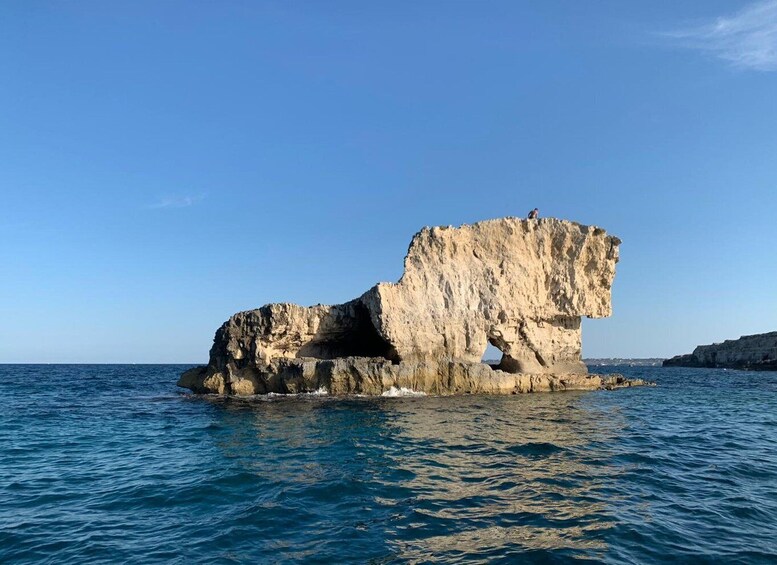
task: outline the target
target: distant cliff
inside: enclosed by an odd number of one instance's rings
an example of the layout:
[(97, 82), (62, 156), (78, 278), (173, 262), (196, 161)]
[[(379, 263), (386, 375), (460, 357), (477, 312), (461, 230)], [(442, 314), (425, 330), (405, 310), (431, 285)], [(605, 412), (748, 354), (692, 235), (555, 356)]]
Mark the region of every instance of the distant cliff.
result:
[(701, 367), (716, 368), (727, 368), (749, 370), (777, 370), (777, 331), (761, 334), (744, 336), (736, 340), (727, 340), (721, 343), (699, 346), (690, 354), (680, 355), (664, 361), (663, 366)]
[[(380, 283), (355, 300), (340, 305), (304, 307), (292, 304), (269, 304), (258, 309), (235, 314), (216, 332), (208, 366), (187, 371), (178, 383), (197, 392), (246, 395), (271, 392), (290, 393), (324, 389), (333, 394), (380, 394), (395, 386), (437, 394), (484, 392), (506, 393), (610, 387), (629, 383), (588, 374), (581, 360), (581, 316), (602, 317), (611, 314), (611, 290), (620, 241), (600, 228), (554, 219), (526, 220), (506, 218), (457, 227), (425, 228), (413, 237), (404, 264), (404, 273), (398, 283)], [(503, 357), (495, 367), (480, 362), (488, 342), (500, 349)]]

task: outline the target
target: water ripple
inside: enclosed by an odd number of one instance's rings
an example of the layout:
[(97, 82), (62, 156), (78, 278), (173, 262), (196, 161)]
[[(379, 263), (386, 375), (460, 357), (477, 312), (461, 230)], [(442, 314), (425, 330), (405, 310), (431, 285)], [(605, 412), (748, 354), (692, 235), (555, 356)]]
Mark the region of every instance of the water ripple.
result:
[(623, 373), (659, 382), (659, 387), (611, 392), (549, 394), (501, 397), (337, 399), (324, 396), (232, 398), (190, 396), (173, 387), (181, 366), (20, 366), (0, 365), (0, 454), (0, 562), (58, 563), (170, 562), (175, 563), (329, 562), (348, 563), (479, 563), (548, 562), (774, 562), (777, 558), (777, 379), (776, 375), (697, 369), (621, 368)]

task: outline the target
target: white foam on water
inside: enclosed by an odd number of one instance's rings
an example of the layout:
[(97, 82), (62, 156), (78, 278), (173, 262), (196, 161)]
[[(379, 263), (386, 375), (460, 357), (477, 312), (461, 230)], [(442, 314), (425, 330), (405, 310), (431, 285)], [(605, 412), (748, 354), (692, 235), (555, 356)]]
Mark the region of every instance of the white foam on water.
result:
[(385, 391), (380, 395), (383, 397), (419, 397), (426, 396), (426, 393), (418, 391), (413, 390), (409, 388), (403, 387), (399, 388), (392, 386), (389, 390)]
[(323, 386), (318, 389), (314, 391), (309, 392), (301, 393), (302, 396), (325, 396), (329, 394), (328, 390)]
[(297, 393), (279, 393), (271, 392), (264, 394), (253, 395), (253, 397), (266, 399), (273, 398), (283, 398), (306, 397), (310, 397), (327, 396), (330, 392), (323, 386), (316, 390)]

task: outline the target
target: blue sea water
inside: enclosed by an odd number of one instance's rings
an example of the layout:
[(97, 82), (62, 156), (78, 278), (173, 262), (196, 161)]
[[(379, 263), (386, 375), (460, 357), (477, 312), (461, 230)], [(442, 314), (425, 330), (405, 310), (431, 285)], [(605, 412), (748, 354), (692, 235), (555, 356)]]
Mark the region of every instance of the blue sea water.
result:
[(495, 563), (584, 561), (622, 563), (676, 562), (762, 563), (777, 561), (777, 373), (647, 367), (609, 367), (605, 369), (656, 381), (658, 387), (604, 391), (505, 396), (334, 399), (324, 396), (236, 399), (192, 396), (174, 385), (184, 366), (124, 365), (0, 365), (0, 563), (249, 563), (274, 562), (395, 563), (469, 562)]

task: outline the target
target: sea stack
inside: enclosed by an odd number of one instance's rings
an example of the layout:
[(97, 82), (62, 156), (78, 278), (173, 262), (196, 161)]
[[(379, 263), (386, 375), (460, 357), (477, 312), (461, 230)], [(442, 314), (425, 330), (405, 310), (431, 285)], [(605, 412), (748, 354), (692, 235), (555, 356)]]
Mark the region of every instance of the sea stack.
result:
[(777, 331), (768, 333), (743, 336), (735, 340), (725, 340), (724, 342), (707, 345), (701, 345), (695, 348), (693, 353), (676, 356), (663, 362), (663, 366), (668, 367), (674, 366), (689, 367), (722, 368), (749, 370), (758, 370), (777, 371)]
[[(380, 283), (349, 303), (306, 307), (288, 303), (272, 304), (233, 315), (216, 332), (208, 365), (185, 372), (177, 384), (199, 393), (246, 395), (324, 390), (331, 394), (380, 394), (394, 387), (435, 394), (503, 393), (610, 388), (634, 384), (618, 376), (589, 375), (581, 359), (581, 316), (601, 318), (611, 315), (611, 290), (621, 241), (600, 228), (552, 218), (525, 220), (509, 217), (455, 227), (426, 227), (413, 237), (404, 264), (404, 273), (398, 283)], [(489, 342), (503, 352), (500, 363), (492, 367), (480, 362)]]

